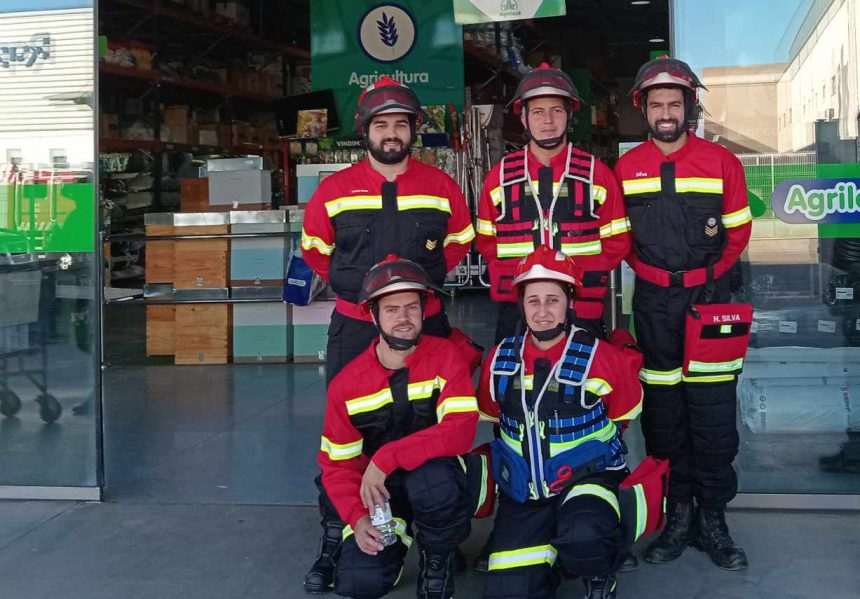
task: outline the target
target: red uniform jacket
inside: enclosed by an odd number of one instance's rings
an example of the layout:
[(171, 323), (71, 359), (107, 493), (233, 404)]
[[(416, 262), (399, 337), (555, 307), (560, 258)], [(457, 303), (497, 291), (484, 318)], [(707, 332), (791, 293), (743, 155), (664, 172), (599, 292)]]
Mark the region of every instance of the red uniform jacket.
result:
[(392, 391), (389, 378), (395, 373), (379, 364), (376, 352), (377, 340), (343, 369), (329, 384), (325, 421), (318, 460), (321, 467), (323, 486), (344, 522), (354, 527), (359, 518), (368, 513), (361, 500), (359, 492), (362, 475), (370, 460), (387, 475), (396, 469), (413, 470), (433, 458), (466, 454), (471, 447), (476, 431), (478, 414), (473, 385), (458, 348), (445, 339), (424, 335), (415, 350), (407, 359), (408, 379), (408, 402), (418, 414), (420, 404), (435, 399), (427, 408), (426, 427), (400, 438), (390, 440), (368, 457), (369, 432), (362, 435), (356, 423), (366, 432), (368, 423), (391, 430), (390, 415), (398, 399)]
[[(379, 173), (372, 168), (368, 159), (329, 176), (322, 181), (306, 207), (302, 233), (303, 256), (312, 269), (331, 284), (338, 297), (337, 310), (350, 317), (369, 320), (370, 316), (357, 309), (355, 305), (364, 274), (375, 264), (390, 254), (413, 260), (423, 267), (438, 286), (443, 286), (446, 273), (459, 263), (469, 250), (474, 234), (470, 213), (460, 189), (454, 180), (442, 171), (409, 158), (407, 170), (390, 183)], [(439, 312), (438, 299), (427, 305), (425, 317)]]
[[(584, 244), (562, 244), (561, 250), (572, 257), (585, 270), (585, 280), (589, 279), (589, 272), (596, 274), (610, 271), (617, 267), (630, 251), (630, 242), (622, 195), (618, 183), (611, 170), (601, 161), (595, 159), (592, 179), (593, 183), (591, 191), (597, 207), (595, 211), (598, 218), (595, 224), (599, 229), (599, 240)], [(478, 209), (476, 244), (479, 252), (487, 261), (490, 269), (498, 273), (509, 271), (513, 274), (520, 256), (499, 257), (496, 223), (501, 217), (500, 205), (503, 200), (503, 190), (501, 184), (501, 161), (489, 171), (484, 181)], [(602, 317), (603, 307), (602, 301), (607, 289), (605, 280), (603, 284), (585, 287), (580, 294), (581, 301), (574, 301), (575, 313), (582, 318), (594, 319)], [(553, 169), (553, 180), (559, 182), (567, 167), (567, 152), (563, 151), (551, 159), (549, 166)], [(534, 189), (538, 188), (538, 171), (543, 166), (527, 147), (526, 158), (529, 176)], [(491, 287), (491, 295), (495, 301), (513, 301), (512, 296), (501, 294)], [(543, 244), (553, 247), (553, 236), (545, 233)], [(522, 257), (533, 250), (532, 244), (522, 248)], [(551, 231), (557, 223), (546, 223), (545, 231)], [(543, 219), (551, 218), (547, 211), (541, 210)], [(562, 198), (563, 201), (572, 202), (572, 198)]]
[(749, 208), (744, 170), (739, 160), (727, 148), (689, 134), (686, 144), (679, 150), (667, 156), (650, 140), (631, 150), (619, 159), (615, 171), (622, 185), (633, 238), (633, 250), (627, 260), (639, 276), (659, 285), (689, 287), (707, 282), (707, 267), (711, 267), (713, 278), (719, 278), (738, 260), (750, 238), (752, 217)]
[[(630, 347), (619, 348), (607, 341), (599, 341), (585, 384), (585, 389), (599, 396), (606, 409), (607, 417), (623, 426), (641, 413), (643, 392), (638, 373), (642, 365), (642, 354)], [(491, 376), (491, 363), (497, 349), (495, 346), (484, 361), (481, 372), (477, 396), (480, 413), (483, 420), (498, 421), (499, 405), (493, 399), (490, 392)], [(548, 360), (553, 365), (561, 359), (567, 336), (563, 336), (561, 340), (548, 350), (542, 352), (526, 337), (523, 355), (526, 376), (533, 375), (535, 360), (542, 358)]]

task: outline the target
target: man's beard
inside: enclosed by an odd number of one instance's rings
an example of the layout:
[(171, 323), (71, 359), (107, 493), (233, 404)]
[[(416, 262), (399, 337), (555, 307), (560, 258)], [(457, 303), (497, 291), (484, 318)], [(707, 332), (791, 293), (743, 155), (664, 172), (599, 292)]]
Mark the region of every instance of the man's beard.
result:
[[(657, 139), (658, 141), (670, 143), (678, 140), (684, 132), (685, 129), (682, 127), (681, 122), (675, 119), (665, 119), (656, 121), (654, 125), (649, 125), (649, 130), (653, 138)], [(675, 126), (674, 130), (670, 131), (665, 131), (658, 129), (660, 123), (673, 123)]]
[[(383, 140), (378, 144), (374, 144), (368, 139), (367, 144), (369, 153), (379, 162), (383, 164), (390, 165), (397, 164), (404, 160), (410, 153), (411, 143), (407, 144), (403, 144), (401, 139), (395, 138), (388, 138)], [(401, 143), (400, 149), (383, 150), (385, 144), (392, 141)]]

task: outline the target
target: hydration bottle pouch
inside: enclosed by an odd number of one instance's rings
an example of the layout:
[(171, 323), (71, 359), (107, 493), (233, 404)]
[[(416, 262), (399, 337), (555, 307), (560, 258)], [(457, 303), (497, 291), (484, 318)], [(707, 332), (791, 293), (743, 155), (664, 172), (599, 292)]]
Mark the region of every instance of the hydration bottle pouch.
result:
[(741, 372), (750, 337), (753, 309), (752, 304), (738, 303), (724, 303), (722, 304), (698, 304), (690, 306), (686, 318), (686, 322), (683, 373), (684, 377), (692, 379), (710, 377), (713, 382), (713, 377), (731, 377)]
[(503, 439), (495, 439), (490, 443), (491, 453), (492, 475), (499, 489), (516, 502), (523, 503), (529, 498), (529, 485), (530, 479), (529, 466), (525, 459), (508, 446)]
[(665, 525), (665, 499), (668, 491), (669, 469), (669, 461), (647, 456), (639, 466), (620, 483), (618, 496), (621, 513), (621, 524), (623, 533), (622, 546), (627, 550), (641, 537), (660, 530)]

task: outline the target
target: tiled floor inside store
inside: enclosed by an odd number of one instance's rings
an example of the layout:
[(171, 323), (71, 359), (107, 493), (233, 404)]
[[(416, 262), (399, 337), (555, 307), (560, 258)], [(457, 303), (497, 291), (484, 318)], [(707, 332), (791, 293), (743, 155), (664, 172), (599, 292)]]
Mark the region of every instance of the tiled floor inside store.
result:
[[(105, 406), (106, 502), (0, 502), (0, 597), (89, 599), (108, 598), (300, 598), (302, 575), (313, 559), (318, 529), (313, 479), (325, 398), (323, 369), (315, 365), (254, 365), (178, 367), (143, 360), (143, 311), (129, 306), (108, 315), (108, 368), (105, 373)], [(691, 550), (671, 565), (642, 565), (637, 572), (621, 575), (619, 597), (650, 598), (854, 598), (860, 596), (860, 516), (855, 513), (731, 511), (728, 519), (737, 540), (747, 548), (752, 567), (745, 573), (724, 572), (711, 565), (701, 553)], [(459, 294), (449, 313), (482, 343), (490, 344), (492, 308), (484, 298)], [(484, 576), (470, 571), (458, 577), (458, 597), (480, 597)], [(464, 547), (468, 556), (477, 554), (491, 524), (482, 521)], [(415, 561), (392, 597), (414, 597)], [(580, 581), (565, 581), (559, 597), (582, 597)], [(631, 454), (641, 453), (641, 444), (632, 440)]]

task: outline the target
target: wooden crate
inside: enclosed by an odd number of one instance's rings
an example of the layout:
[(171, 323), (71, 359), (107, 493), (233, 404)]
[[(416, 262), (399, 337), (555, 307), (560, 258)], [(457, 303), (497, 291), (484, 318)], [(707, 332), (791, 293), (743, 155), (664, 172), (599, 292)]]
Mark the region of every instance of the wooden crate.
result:
[[(229, 239), (208, 239), (190, 240), (176, 240), (174, 248), (174, 274), (173, 283), (175, 289), (214, 288), (223, 288), (228, 286), (229, 268)], [(187, 235), (229, 233), (229, 225), (214, 225), (212, 226), (193, 226), (175, 227), (176, 234)]]
[(227, 364), (230, 359), (231, 306), (227, 304), (186, 304), (176, 306), (175, 354), (175, 364), (180, 365), (209, 364)]
[[(173, 282), (174, 248), (174, 241), (170, 240), (164, 241), (156, 241), (148, 240), (146, 246), (145, 282), (154, 284), (161, 283), (169, 283)], [(174, 234), (174, 227), (170, 225), (147, 225), (144, 232), (148, 237)]]
[(209, 181), (206, 177), (199, 179), (180, 179), (180, 212), (205, 212), (210, 211), (209, 198)]
[(176, 305), (155, 305), (146, 307), (146, 356), (174, 356)]

